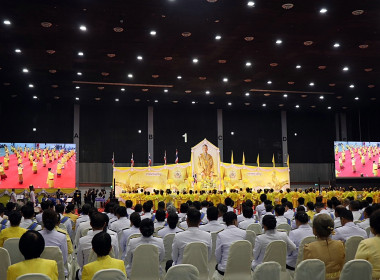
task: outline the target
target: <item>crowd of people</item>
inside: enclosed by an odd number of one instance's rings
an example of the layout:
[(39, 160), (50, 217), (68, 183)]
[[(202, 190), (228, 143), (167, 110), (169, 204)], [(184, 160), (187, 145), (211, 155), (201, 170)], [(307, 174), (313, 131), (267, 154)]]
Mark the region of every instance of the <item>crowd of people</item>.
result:
[[(263, 229), (263, 234), (257, 236), (254, 245), (251, 267), (252, 271), (263, 262), (266, 249), (271, 241), (282, 240), (287, 244), (287, 255), (286, 266), (288, 270), (295, 270), (299, 246), (305, 237), (316, 236), (316, 241), (304, 246), (303, 259), (319, 259), (326, 264), (326, 279), (339, 279), (345, 260), (345, 241), (352, 236), (362, 236), (355, 258), (368, 260), (373, 265), (372, 277), (376, 279), (380, 278), (380, 208), (377, 189), (370, 189), (359, 192), (352, 188), (345, 191), (324, 189), (320, 192), (313, 190), (276, 192), (269, 190), (253, 193), (249, 188), (243, 193), (238, 192), (222, 193), (213, 192), (209, 195), (203, 193), (189, 192), (188, 200), (180, 203), (177, 208), (169, 192), (156, 199), (149, 199), (162, 194), (143, 194), (146, 201), (127, 199), (124, 204), (115, 199), (108, 200), (104, 209), (98, 209), (88, 200), (79, 210), (80, 215), (76, 214), (75, 202), (55, 205), (49, 200), (44, 200), (37, 209), (31, 201), (20, 207), (17, 203), (10, 202), (5, 206), (0, 203), (0, 247), (8, 239), (14, 237), (20, 238), (19, 247), (26, 260), (9, 266), (7, 279), (12, 280), (26, 273), (43, 273), (56, 280), (58, 276), (56, 263), (39, 258), (45, 246), (56, 246), (60, 248), (65, 264), (71, 259), (76, 263), (70, 266), (75, 269), (77, 279), (90, 280), (96, 272), (102, 269), (113, 268), (120, 269), (125, 275), (130, 275), (135, 250), (141, 244), (151, 244), (157, 247), (160, 263), (164, 262), (165, 250), (163, 240), (167, 234), (175, 234), (172, 246), (171, 258), (159, 269), (162, 274), (171, 267), (182, 263), (186, 245), (193, 242), (201, 242), (206, 244), (209, 259), (213, 251), (211, 232), (217, 232), (215, 251), (216, 265), (214, 273), (224, 275), (230, 246), (233, 242), (246, 239), (246, 229), (252, 224), (259, 224)], [(276, 230), (280, 224), (287, 224), (291, 229), (289, 233)], [(91, 248), (98, 258), (93, 262), (90, 256)], [(141, 237), (130, 239), (136, 234)], [(65, 269), (66, 276), (70, 273)]]

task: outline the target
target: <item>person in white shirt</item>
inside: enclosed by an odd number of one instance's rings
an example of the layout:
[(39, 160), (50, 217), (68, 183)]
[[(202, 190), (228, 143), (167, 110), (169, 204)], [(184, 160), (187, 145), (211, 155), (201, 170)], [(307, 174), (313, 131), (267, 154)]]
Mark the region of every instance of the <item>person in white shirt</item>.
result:
[(362, 215), (362, 213), (360, 211), (360, 202), (358, 201), (352, 200), (354, 201), (350, 201), (349, 208), (351, 212), (352, 210), (353, 217), (353, 221), (359, 221)]
[(32, 185), (30, 185), (29, 188), (30, 192), (29, 194), (30, 200), (33, 204), (33, 207), (35, 207), (36, 203), (36, 199), (34, 190), (34, 186)]
[(201, 213), (194, 208), (189, 208), (187, 214), (187, 218), (188, 230), (186, 231), (177, 233), (174, 238), (172, 248), (172, 260), (169, 260), (166, 265), (166, 270), (168, 270), (172, 264), (174, 265), (178, 264), (182, 264), (182, 260), (184, 251), (186, 245), (192, 242), (202, 242), (207, 246), (208, 250), (208, 257), (210, 260), (212, 249), (211, 233), (206, 232), (199, 229)]
[(276, 221), (277, 221), (277, 225), (282, 224), (288, 224), (290, 223), (289, 220), (284, 217), (285, 209), (286, 208), (282, 205), (278, 204), (279, 205), (276, 205), (274, 209), (275, 213)]
[(266, 194), (261, 194), (260, 197), (260, 199), (262, 203), (256, 207), (256, 215), (258, 215), (258, 220), (262, 221), (261, 220), (261, 213), (266, 210), (265, 209), (264, 201), (268, 200), (267, 199), (267, 198)]
[(217, 264), (216, 269), (219, 274), (224, 275), (227, 263), (228, 256), (230, 247), (233, 242), (241, 240), (245, 240), (246, 236), (246, 231), (241, 229), (237, 228), (237, 215), (233, 212), (227, 212), (223, 218), (226, 224), (227, 228), (224, 230), (218, 233), (216, 241), (215, 253), (216, 259)]
[[(158, 209), (155, 214), (154, 225), (155, 230), (157, 228), (164, 227), (166, 223), (165, 220), (166, 216), (166, 212), (164, 210), (160, 209)], [(145, 216), (141, 217), (144, 218), (144, 217)]]
[(75, 232), (76, 235), (77, 233), (79, 228), (79, 224), (83, 222), (86, 222), (90, 220), (89, 213), (89, 209), (90, 211), (91, 205), (89, 204), (85, 204), (82, 206), (81, 213), (81, 214), (76, 221)]
[(305, 201), (304, 197), (299, 197), (297, 201), (298, 201), (299, 206), (302, 206), (305, 210), (306, 211), (307, 211), (307, 207), (304, 205)]
[(354, 224), (353, 219), (353, 215), (351, 211), (346, 209), (343, 209), (340, 214), (340, 216), (342, 227), (338, 228), (335, 229), (335, 235), (331, 236), (333, 240), (340, 240), (344, 242), (350, 237), (353, 236), (361, 236), (365, 239), (369, 237), (368, 236), (365, 230)]
[(135, 212), (131, 214), (130, 219), (130, 228), (122, 231), (120, 234), (121, 234), (121, 238), (120, 245), (121, 246), (120, 250), (122, 250), (122, 258), (124, 261), (126, 254), (126, 249), (129, 237), (133, 235), (134, 234), (139, 234), (140, 232), (139, 228), (140, 226), (141, 221), (141, 217), (139, 213), (137, 212)]
[(291, 221), (291, 219), (292, 221), (294, 217), (293, 204), (293, 203), (289, 201), (288, 200), (285, 204), (285, 210), (284, 217)]
[(364, 218), (365, 219), (360, 222), (356, 224), (361, 228), (365, 230), (369, 227), (370, 227), (370, 220), (369, 218), (374, 211), (374, 207), (372, 206), (367, 206), (363, 212)]
[[(126, 253), (126, 261), (128, 264), (126, 268), (127, 275), (131, 275), (133, 256), (134, 252), (139, 245), (144, 244), (150, 244), (154, 245), (158, 248), (159, 254), (159, 263), (163, 262), (165, 255), (165, 251), (163, 241), (161, 238), (153, 237), (154, 229), (154, 222), (150, 219), (146, 218), (141, 221), (140, 230), (142, 237), (131, 239), (127, 246)], [(159, 265), (160, 273), (162, 273), (161, 265), (160, 267)]]
[(133, 202), (131, 200), (127, 200), (125, 203), (127, 209), (127, 213), (128, 219), (129, 217), (134, 211), (132, 208), (133, 206)]
[(332, 213), (334, 213), (333, 205), (333, 201), (331, 200), (327, 200), (327, 205), (326, 209), (329, 214)]
[(313, 217), (314, 218), (319, 215), (322, 214), (326, 214), (330, 215), (326, 209), (325, 211), (325, 207), (323, 203), (322, 202), (318, 202), (314, 205), (315, 211), (316, 212)]
[(28, 203), (28, 204), (22, 206), (21, 208), (21, 212), (23, 216), (24, 219), (23, 220), (20, 224), (19, 226), (26, 229), (31, 230), (39, 231), (43, 228), (37, 222), (33, 220), (34, 214), (34, 209), (32, 205)]
[(267, 204), (266, 203), (265, 210), (266, 211), (262, 212), (261, 217), (260, 224), (262, 224), (262, 221), (263, 217), (269, 215), (273, 216), (273, 205), (271, 204)]
[(66, 230), (72, 240), (73, 237), (72, 224), (72, 223), (71, 219), (68, 217), (63, 216), (63, 215), (65, 208), (63, 204), (58, 204), (55, 206), (55, 210), (60, 216), (61, 224), (63, 224), (66, 228)]
[(116, 208), (116, 216), (118, 219), (118, 220), (112, 223), (110, 227), (110, 229), (118, 233), (125, 229), (130, 228), (130, 222), (128, 218), (127, 217), (127, 211), (126, 207), (122, 206), (120, 206)]
[(42, 225), (42, 217), (43, 211), (47, 210), (48, 209), (52, 209), (53, 207), (53, 205), (51, 201), (50, 200), (46, 200), (41, 202), (41, 208), (42, 212), (36, 215), (36, 219), (39, 224)]
[(157, 232), (157, 236), (164, 238), (167, 234), (174, 233), (182, 232), (183, 230), (177, 227), (177, 224), (179, 219), (177, 214), (175, 213), (171, 213), (168, 215), (167, 222), (169, 224)]
[(231, 198), (227, 197), (226, 199), (225, 197), (224, 203), (227, 207), (227, 212), (234, 212), (233, 204), (234, 204), (233, 200)]
[(289, 239), (296, 245), (296, 250), (289, 253), (288, 254), (286, 263), (287, 265), (287, 269), (294, 270), (295, 270), (296, 262), (297, 261), (299, 245), (304, 238), (310, 236), (314, 236), (312, 227), (308, 224), (309, 219), (308, 215), (304, 212), (303, 211), (301, 212), (297, 212), (295, 216), (295, 221), (297, 229), (290, 231), (289, 235)]
[(203, 215), (202, 222), (200, 223), (204, 224), (207, 224), (208, 223), (207, 214), (207, 210), (209, 206), (209, 205), (208, 201), (205, 200), (201, 202), (201, 207), (202, 207), (200, 211), (201, 211), (201, 218)]
[(12, 189), (12, 191), (10, 195), (10, 202), (12, 202), (16, 204), (17, 202), (17, 196), (15, 192), (15, 189)]
[(264, 234), (256, 236), (255, 246), (253, 251), (254, 257), (250, 268), (254, 271), (257, 265), (261, 264), (263, 260), (265, 253), (267, 247), (271, 241), (280, 240), (285, 241), (287, 245), (287, 250), (288, 254), (295, 250), (296, 250), (296, 246), (288, 237), (286, 232), (279, 232), (275, 229), (276, 227), (276, 219), (272, 214), (264, 216), (262, 221), (264, 229)]
[(187, 221), (186, 220), (186, 214), (188, 210), (189, 206), (187, 203), (182, 203), (180, 206), (180, 213), (178, 215), (180, 223), (181, 222)]
[(152, 214), (151, 213), (152, 207), (150, 203), (146, 202), (143, 205), (143, 211), (144, 213), (141, 218), (143, 219), (148, 218), (152, 219), (150, 218), (152, 218)]
[(220, 204), (217, 205), (218, 213), (218, 217), (217, 221), (220, 223), (224, 223), (223, 221), (223, 217), (226, 212), (227, 214), (228, 209), (226, 205), (220, 203)]
[[(77, 219), (75, 231), (74, 245), (77, 246), (80, 238), (84, 236), (84, 231), (87, 229), (91, 229), (91, 216), (96, 213), (98, 213), (98, 209), (90, 206), (89, 210), (87, 212), (87, 207), (85, 210), (82, 210), (82, 215)], [(103, 213), (104, 214), (107, 216), (107, 224), (109, 220), (109, 219), (107, 214)], [(82, 219), (81, 219), (78, 224), (78, 220), (82, 217)]]
[(257, 222), (253, 215), (253, 209), (250, 207), (245, 207), (244, 206), (243, 211), (244, 220), (237, 224), (240, 229), (246, 230), (248, 226), (252, 224)]
[(212, 206), (207, 209), (207, 218), (209, 222), (205, 225), (204, 225), (199, 226), (199, 229), (203, 231), (212, 232), (217, 232), (222, 230), (226, 228), (225, 225), (218, 222), (218, 209), (214, 206)]
[(335, 213), (334, 217), (335, 215), (334, 224), (334, 228), (338, 228), (342, 226), (340, 216), (340, 214), (343, 210), (344, 212), (345, 207), (343, 205), (339, 205), (335, 207)]

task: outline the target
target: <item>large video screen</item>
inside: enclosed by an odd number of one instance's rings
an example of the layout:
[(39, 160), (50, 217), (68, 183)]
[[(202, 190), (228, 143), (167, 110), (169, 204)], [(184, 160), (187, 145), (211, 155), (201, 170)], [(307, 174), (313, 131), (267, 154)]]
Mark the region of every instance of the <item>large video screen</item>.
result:
[(46, 143), (4, 143), (0, 142), (0, 189), (21, 188), (27, 188), (32, 184), (36, 189), (61, 188), (75, 188), (76, 166), (76, 144)]
[(372, 178), (379, 177), (378, 172), (380, 169), (380, 142), (349, 142), (338, 141), (334, 142), (335, 160), (335, 170), (337, 178)]

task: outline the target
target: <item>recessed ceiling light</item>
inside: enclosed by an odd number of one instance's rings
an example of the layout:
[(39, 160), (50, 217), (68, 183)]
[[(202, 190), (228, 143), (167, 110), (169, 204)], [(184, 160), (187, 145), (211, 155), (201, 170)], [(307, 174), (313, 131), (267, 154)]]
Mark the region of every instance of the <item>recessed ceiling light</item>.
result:
[(121, 88), (121, 91), (125, 91), (125, 88)]
[(296, 104), (295, 108), (299, 108), (301, 106), (297, 105)]
[(270, 81), (267, 81), (267, 84), (272, 84), (272, 81), (268, 80)]
[(297, 65), (296, 68), (299, 69), (301, 68), (301, 65)]
[(78, 28), (82, 31), (86, 31), (87, 30), (86, 26), (82, 25)]
[(251, 93), (247, 92), (246, 91), (245, 96), (250, 96), (250, 94)]
[(256, 4), (252, 1), (248, 1), (247, 6), (252, 7)]
[(234, 132), (232, 130), (231, 135), (234, 135)]
[(139, 60), (142, 60), (144, 58), (141, 56), (137, 56), (138, 61)]
[(117, 98), (114, 100), (117, 102), (119, 102), (119, 99)]
[(262, 107), (266, 107), (266, 106), (265, 102), (263, 105), (262, 103)]
[(230, 102), (228, 102), (228, 106), (232, 106), (232, 103)]
[(140, 130), (138, 130), (138, 133), (141, 134), (143, 132)]
[(133, 78), (133, 74), (129, 73), (128, 76), (128, 78)]
[(223, 82), (228, 82), (228, 78), (223, 78)]
[(276, 39), (276, 44), (282, 44), (282, 40), (278, 39), (277, 41)]
[(193, 101), (192, 100), (192, 104), (195, 104), (197, 102)]
[(343, 71), (348, 71), (349, 69), (346, 65), (343, 69)]
[(330, 106), (326, 108), (330, 110), (332, 107)]
[(21, 50), (19, 49), (15, 49), (16, 54), (17, 53), (21, 53)]
[(294, 133), (294, 136), (297, 136), (297, 133)]
[(37, 96), (33, 96), (33, 99), (37, 99), (38, 97)]
[(322, 95), (319, 97), (322, 101), (324, 98), (324, 96)]
[(210, 91), (206, 91), (206, 93), (205, 91), (206, 95), (210, 94)]
[(34, 85), (33, 84), (29, 84), (29, 88), (34, 88)]
[(314, 82), (310, 82), (309, 84), (310, 86), (314, 86), (315, 85)]
[(216, 35), (215, 38), (216, 40), (220, 40), (221, 39), (221, 35)]
[(4, 20), (3, 22), (5, 25), (9, 25), (12, 23), (8, 20)]
[(283, 97), (286, 98), (289, 96), (286, 94), (284, 94)]
[(34, 133), (36, 130), (36, 128), (33, 128)]
[(177, 79), (182, 79), (182, 76), (177, 76)]
[(356, 87), (352, 84), (348, 87), (352, 88)]
[(156, 31), (152, 30), (151, 32), (150, 30), (150, 35), (155, 36), (157, 34)]
[(320, 11), (320, 13), (324, 14), (325, 12), (326, 14), (327, 10), (326, 8), (322, 8)]
[(158, 103), (158, 100), (154, 100), (155, 103)]
[(355, 100), (359, 100), (359, 97), (355, 97)]
[(168, 91), (168, 89), (164, 89), (164, 92), (167, 93)]
[(249, 67), (253, 64), (250, 62), (246, 62), (245, 66), (246, 65), (248, 67)]
[(83, 74), (81, 72), (77, 72), (77, 75), (80, 76)]
[(340, 44), (339, 43), (335, 43), (333, 46), (336, 48), (340, 47)]
[(76, 86), (76, 89), (80, 89), (80, 87), (78, 86)]
[(23, 68), (22, 71), (24, 73), (28, 73), (30, 71), (26, 68)]
[(78, 56), (83, 56), (85, 54), (82, 52), (78, 52)]
[(79, 101), (79, 97), (76, 97), (75, 100)]
[(195, 57), (192, 61), (194, 62), (192, 63), (198, 63), (198, 59), (196, 58)]

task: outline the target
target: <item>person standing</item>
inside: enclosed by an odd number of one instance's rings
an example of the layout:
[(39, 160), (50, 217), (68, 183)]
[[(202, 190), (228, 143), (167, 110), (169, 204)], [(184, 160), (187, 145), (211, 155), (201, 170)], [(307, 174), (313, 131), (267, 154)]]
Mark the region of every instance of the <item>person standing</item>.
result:
[(33, 164), (32, 168), (33, 174), (37, 174), (37, 160), (35, 159), (33, 160)]
[(14, 203), (15, 205), (17, 202), (17, 197), (15, 191), (15, 190), (16, 189), (12, 188), (12, 191), (10, 195), (10, 202)]
[(57, 166), (57, 177), (61, 177), (62, 171), (62, 166), (61, 161), (58, 161)]
[(55, 173), (51, 172), (51, 168), (48, 168), (48, 175), (46, 184), (47, 183), (49, 187), (50, 188), (54, 188), (54, 174)]
[(5, 180), (7, 177), (7, 176), (4, 171), (4, 168), (2, 163), (0, 163), (0, 176), (1, 180)]
[(30, 200), (33, 204), (33, 207), (35, 207), (36, 203), (36, 199), (34, 190), (34, 186), (32, 185), (30, 185), (29, 188), (30, 192), (29, 194)]
[(21, 163), (19, 163), (18, 166), (18, 176), (19, 184), (23, 184), (23, 167)]

